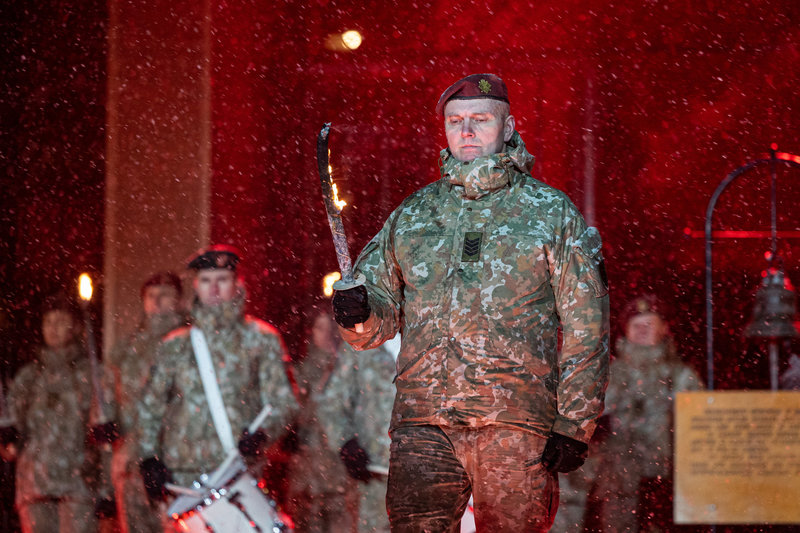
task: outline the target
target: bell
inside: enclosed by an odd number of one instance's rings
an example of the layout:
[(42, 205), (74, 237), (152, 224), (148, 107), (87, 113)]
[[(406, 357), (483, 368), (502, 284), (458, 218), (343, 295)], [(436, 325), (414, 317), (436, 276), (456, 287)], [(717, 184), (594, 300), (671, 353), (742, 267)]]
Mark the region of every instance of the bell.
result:
[(757, 293), (751, 322), (746, 328), (744, 334), (746, 338), (762, 338), (769, 339), (792, 338), (800, 337), (800, 333), (795, 326), (794, 319), (796, 312), (796, 297), (790, 283), (786, 280), (782, 270), (769, 268), (762, 284)]

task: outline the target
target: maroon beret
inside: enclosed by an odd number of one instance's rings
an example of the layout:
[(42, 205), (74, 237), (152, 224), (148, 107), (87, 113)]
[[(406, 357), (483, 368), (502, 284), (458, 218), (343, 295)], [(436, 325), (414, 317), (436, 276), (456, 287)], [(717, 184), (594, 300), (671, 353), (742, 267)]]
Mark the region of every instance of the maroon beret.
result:
[(443, 92), (436, 106), (436, 114), (443, 116), (446, 103), (450, 100), (455, 99), (474, 99), (487, 98), (502, 101), (509, 103), (507, 88), (503, 81), (497, 76), (493, 74), (486, 73), (482, 74), (472, 74), (456, 82)]

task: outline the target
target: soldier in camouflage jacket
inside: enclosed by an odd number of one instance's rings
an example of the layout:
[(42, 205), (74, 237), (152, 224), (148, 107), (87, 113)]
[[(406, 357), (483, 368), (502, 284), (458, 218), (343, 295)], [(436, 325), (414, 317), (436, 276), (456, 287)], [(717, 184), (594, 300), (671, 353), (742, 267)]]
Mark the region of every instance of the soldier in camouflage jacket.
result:
[(351, 477), (358, 480), (357, 525), (356, 530), (360, 533), (389, 533), (389, 524), (386, 507), (387, 478), (379, 472), (369, 472), (368, 466), (384, 468), (389, 464), (389, 425), (394, 397), (393, 379), (395, 371), (395, 361), (391, 353), (383, 347), (357, 352), (347, 345), (341, 348), (340, 364), (336, 366), (319, 408), (320, 421), (325, 429), (328, 444), (343, 460)]
[[(548, 531), (558, 502), (556, 473), (579, 467), (602, 407), (608, 372), (608, 300), (598, 231), (588, 226), (565, 194), (530, 177), (533, 160), (515, 129), (504, 83), (492, 74), (479, 74), (466, 77), (444, 91), (436, 110), (444, 116), (448, 147), (441, 155), (441, 179), (410, 195), (393, 213), (358, 258), (355, 269), (366, 276), (366, 287), (335, 292), (334, 313), (346, 340), (357, 349), (374, 348), (402, 331), (402, 345), (397, 364), (397, 393), (392, 416), (392, 453), (387, 501), (393, 531), (450, 531), (461, 515), (472, 491), (478, 528), (496, 531)], [(563, 329), (563, 345), (558, 349), (558, 327)], [(363, 321), (362, 333), (353, 326)]]
[(89, 360), (80, 339), (81, 330), (75, 308), (62, 296), (47, 298), (43, 315), (43, 335), (45, 343), (37, 359), (20, 370), (13, 381), (9, 391), (9, 403), (13, 417), (22, 436), (16, 469), (16, 501), (23, 533), (74, 533), (95, 531), (94, 500), (99, 494), (93, 491), (108, 488), (95, 486), (100, 476), (93, 454), (86, 444), (86, 437), (92, 422), (93, 393)]
[(118, 516), (122, 533), (153, 533), (163, 531), (165, 526), (163, 511), (153, 507), (146, 496), (137, 464), (142, 459), (139, 449), (138, 420), (138, 404), (150, 373), (150, 368), (155, 362), (156, 350), (163, 337), (175, 328), (186, 324), (186, 317), (178, 310), (182, 289), (180, 279), (173, 273), (158, 273), (146, 280), (141, 289), (144, 316), (139, 327), (113, 349), (106, 365), (105, 378), (109, 392), (111, 417), (118, 423), (121, 439), (115, 443), (111, 471), (115, 491)]
[(604, 453), (598, 457), (591, 508), (599, 507), (599, 516), (589, 516), (586, 522), (591, 522), (594, 530), (612, 533), (619, 531), (670, 531), (674, 529), (672, 522), (673, 416), (675, 393), (703, 389), (702, 383), (696, 371), (679, 357), (668, 328), (662, 305), (653, 295), (645, 295), (628, 302), (622, 314), (622, 321), (625, 325), (625, 336), (617, 340), (606, 400), (608, 434), (602, 444)]
[[(286, 431), (286, 425), (296, 410), (297, 403), (285, 371), (286, 349), (277, 330), (265, 322), (244, 314), (245, 291), (235, 276), (238, 255), (228, 247), (215, 246), (198, 254), (188, 265), (195, 273), (194, 286), (197, 297), (191, 311), (191, 323), (204, 332), (231, 429), (240, 436), (239, 449), (246, 456), (259, 453), (266, 443), (273, 442)], [(186, 487), (202, 473), (209, 473), (221, 463), (226, 453), (216, 431), (197, 366), (188, 328), (181, 328), (168, 335), (159, 346), (148, 384), (140, 404), (139, 422), (141, 438), (142, 470), (149, 496), (158, 499), (170, 471), (175, 482)], [(242, 432), (256, 417), (264, 404), (272, 405), (272, 410), (258, 431), (252, 434)]]

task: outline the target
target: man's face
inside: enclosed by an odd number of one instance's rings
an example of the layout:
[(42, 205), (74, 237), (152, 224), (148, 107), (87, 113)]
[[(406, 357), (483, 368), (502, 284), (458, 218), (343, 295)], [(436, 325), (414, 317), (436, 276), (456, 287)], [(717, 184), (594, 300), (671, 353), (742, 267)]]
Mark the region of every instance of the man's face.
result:
[(178, 292), (175, 287), (168, 285), (152, 285), (145, 288), (142, 300), (143, 309), (146, 316), (150, 316), (177, 311), (179, 300)]
[(69, 345), (72, 341), (77, 333), (77, 325), (74, 318), (69, 312), (57, 309), (46, 312), (43, 317), (42, 329), (42, 333), (45, 344), (50, 348), (55, 349), (60, 349)]
[(668, 331), (667, 325), (656, 313), (647, 313), (637, 315), (630, 319), (627, 324), (625, 334), (627, 340), (634, 344), (646, 346), (655, 346), (661, 343)]
[(222, 303), (231, 301), (234, 297), (236, 293), (236, 273), (227, 269), (206, 269), (198, 271), (194, 281), (194, 289), (197, 296), (201, 303), (206, 306), (216, 306)]
[(507, 108), (505, 104), (492, 99), (449, 100), (444, 109), (445, 131), (450, 151), (457, 160), (467, 162), (479, 157), (501, 152), (506, 141), (510, 140), (514, 130), (515, 122), (514, 117), (505, 113)]
[(319, 348), (329, 352), (334, 352), (336, 349), (337, 334), (338, 332), (331, 317), (326, 313), (322, 313), (316, 317), (312, 325), (311, 338), (312, 343)]

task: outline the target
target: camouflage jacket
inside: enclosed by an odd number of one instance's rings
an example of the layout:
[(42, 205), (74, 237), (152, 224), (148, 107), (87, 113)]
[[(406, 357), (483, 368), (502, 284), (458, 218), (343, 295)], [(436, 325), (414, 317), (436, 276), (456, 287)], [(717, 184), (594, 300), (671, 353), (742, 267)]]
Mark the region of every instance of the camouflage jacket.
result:
[(112, 350), (107, 366), (111, 372), (112, 386), (109, 401), (111, 416), (119, 423), (122, 434), (126, 435), (135, 431), (137, 422), (137, 408), (139, 399), (149, 376), (149, 372), (155, 361), (156, 348), (167, 333), (185, 324), (187, 320), (178, 313), (166, 313), (145, 321), (140, 327)]
[[(442, 178), (410, 195), (389, 217), (381, 231), (367, 244), (356, 262), (356, 270), (366, 275), (371, 313), (362, 333), (343, 329), (343, 337), (357, 349), (374, 348), (402, 330), (402, 345), (397, 364), (397, 392), (391, 427), (419, 424), (478, 427), (489, 424), (507, 424), (547, 436), (551, 430), (587, 442), (602, 411), (608, 368), (608, 296), (602, 271), (601, 242), (597, 229), (587, 227), (580, 213), (563, 193), (530, 177), (532, 159), (516, 131), (503, 152), (461, 164), (445, 149), (440, 159)], [(558, 327), (563, 327), (563, 346), (559, 356)]]
[[(622, 338), (616, 342), (616, 357), (611, 364), (611, 376), (606, 398), (606, 410), (612, 418), (612, 432), (605, 444), (605, 449), (611, 461), (611, 468), (619, 468), (623, 464), (632, 460), (640, 464), (637, 470), (642, 477), (671, 476), (673, 412), (674, 396), (677, 392), (703, 389), (702, 384), (697, 373), (677, 356), (671, 340), (656, 346), (645, 346), (633, 344)], [(628, 465), (628, 471), (635, 470)]]
[(82, 346), (74, 344), (63, 350), (56, 351), (43, 347), (39, 359), (23, 367), (16, 376), (9, 390), (9, 403), (12, 414), (24, 439), (23, 448), (17, 460), (16, 499), (19, 505), (38, 499), (51, 497), (88, 500), (90, 496), (85, 477), (95, 475), (89, 472), (85, 439), (89, 425), (93, 391), (90, 376), (90, 364)]
[(138, 461), (138, 405), (150, 374), (150, 369), (155, 362), (156, 349), (165, 335), (174, 329), (186, 323), (185, 317), (178, 313), (171, 312), (158, 315), (144, 319), (141, 325), (123, 341), (114, 348), (104, 366), (104, 387), (107, 392), (105, 397), (108, 404), (106, 416), (118, 423), (125, 446), (125, 451), (132, 463)]
[(388, 466), (390, 441), (388, 432), (395, 393), (392, 381), (395, 371), (395, 361), (391, 354), (382, 347), (358, 352), (346, 345), (342, 347), (341, 364), (337, 366), (323, 395), (324, 401), (320, 403), (319, 411), (320, 421), (324, 428), (329, 444), (333, 450), (338, 451), (344, 443), (353, 438), (357, 438), (361, 446), (367, 451), (371, 463), (382, 466)]
[(306, 356), (294, 366), (294, 375), (300, 392), (301, 410), (296, 420), (298, 448), (292, 459), (289, 478), (289, 495), (306, 493), (312, 497), (319, 496), (342, 490), (348, 478), (344, 467), (338, 455), (338, 448), (332, 450), (328, 443), (325, 429), (328, 422), (338, 423), (338, 418), (332, 421), (326, 420), (327, 413), (328, 391), (333, 376), (342, 362), (340, 355), (320, 348), (309, 342)]
[[(267, 323), (243, 314), (244, 295), (240, 292), (234, 300), (213, 308), (208, 308), (196, 303), (192, 311), (192, 323), (204, 331), (228, 417), (236, 439), (258, 414), (264, 404), (270, 404), (273, 410), (261, 427), (272, 442), (282, 434), (297, 405), (284, 365), (286, 350), (279, 333)], [(215, 429), (196, 362), (189, 334), (190, 328), (186, 327), (174, 331), (166, 337), (157, 349), (156, 360), (139, 406), (139, 422), (141, 434), (141, 453), (143, 457), (157, 456), (172, 470), (177, 483), (188, 483), (201, 473), (212, 471), (226, 456)]]

